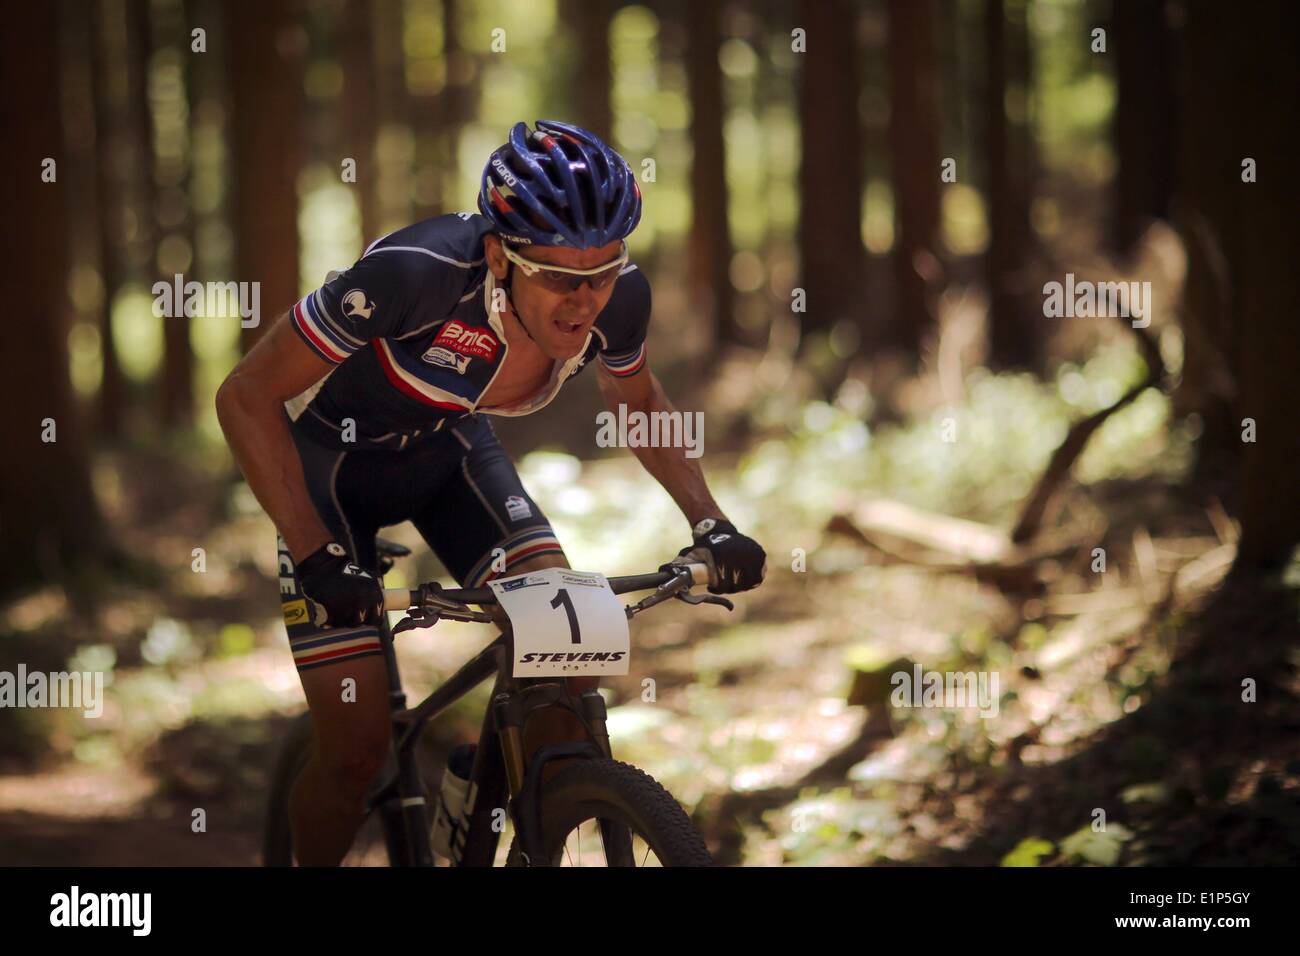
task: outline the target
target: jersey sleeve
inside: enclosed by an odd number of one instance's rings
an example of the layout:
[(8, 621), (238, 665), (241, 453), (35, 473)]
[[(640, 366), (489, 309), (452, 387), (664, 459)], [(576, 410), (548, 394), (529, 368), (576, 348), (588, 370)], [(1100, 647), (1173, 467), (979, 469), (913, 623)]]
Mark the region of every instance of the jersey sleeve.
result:
[(646, 362), (646, 339), (651, 311), (651, 294), (648, 280), (640, 270), (634, 267), (630, 271), (620, 276), (607, 310), (613, 317), (604, 329), (606, 343), (599, 353), (600, 364), (608, 372), (617, 377), (627, 377), (637, 374)]
[(418, 326), (422, 316), (432, 313), (450, 314), (465, 285), (465, 271), (407, 249), (377, 249), (366, 254), (347, 270), (331, 275), (323, 285), (297, 302), (290, 313), (293, 327), (310, 348), (328, 362), (338, 365), (372, 340), (395, 337)]

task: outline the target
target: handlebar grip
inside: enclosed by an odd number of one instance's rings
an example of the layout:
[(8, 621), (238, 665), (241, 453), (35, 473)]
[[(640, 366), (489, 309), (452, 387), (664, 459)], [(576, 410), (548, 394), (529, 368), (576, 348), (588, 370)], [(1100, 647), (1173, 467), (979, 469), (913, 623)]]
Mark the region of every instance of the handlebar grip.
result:
[(383, 590), (384, 602), (384, 611), (404, 611), (415, 605), (417, 598), (416, 592), (406, 589), (397, 589), (389, 588)]
[(708, 565), (702, 562), (694, 562), (686, 566), (691, 570), (693, 583), (699, 585), (709, 585), (710, 579)]

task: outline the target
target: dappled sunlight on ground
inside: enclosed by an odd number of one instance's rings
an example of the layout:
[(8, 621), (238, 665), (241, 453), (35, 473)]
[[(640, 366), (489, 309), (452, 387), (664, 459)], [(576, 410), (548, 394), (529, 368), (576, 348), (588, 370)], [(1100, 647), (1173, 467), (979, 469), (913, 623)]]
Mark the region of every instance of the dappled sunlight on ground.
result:
[[(669, 603), (633, 620), (629, 674), (602, 680), (614, 753), (658, 778), (690, 811), (721, 861), (734, 864), (1113, 863), (1137, 852), (1168, 853), (1168, 839), (1147, 822), (1166, 807), (1203, 815), (1247, 807), (1251, 821), (1285, 819), (1268, 801), (1300, 787), (1294, 759), (1266, 746), (1250, 765), (1216, 767), (1192, 742), (1167, 738), (1162, 729), (1216, 713), (1208, 700), (1161, 697), (1202, 605), (1215, 594), (1235, 552), (1235, 530), (1219, 510), (1180, 500), (1168, 480), (1185, 462), (1186, 435), (1164, 433), (1162, 399), (1135, 404), (1103, 427), (1080, 468), (1095, 485), (1065, 487), (1051, 532), (1077, 536), (1033, 565), (1034, 576), (981, 577), (968, 565), (935, 566), (844, 533), (853, 507), (867, 500), (986, 522), (979, 533), (995, 543), (1052, 446), (1053, 427), (1095, 407), (1134, 376), (1130, 354), (1107, 350), (1049, 383), (983, 375), (968, 383), (962, 443), (936, 454), (934, 419), (869, 430), (856, 413), (823, 402), (781, 411), (743, 456), (710, 455), (708, 479), (724, 509), (769, 551), (769, 577), (758, 591), (735, 596), (736, 611)], [(103, 670), (109, 675), (102, 718), (65, 710), (3, 711), (5, 776), (0, 776), (0, 851), (9, 862), (255, 863), (271, 763), (286, 726), (305, 707), (276, 604), (274, 530), (245, 486), (168, 460), (135, 462), (121, 452), (101, 471), (111, 521), (140, 566), (92, 585), (73, 602), (58, 588), (41, 589), (2, 609), (0, 635), (29, 667)], [(653, 570), (687, 541), (687, 525), (673, 504), (628, 454), (589, 462), (541, 449), (520, 462), (525, 482), (553, 520), (573, 567), (615, 575)], [(494, 638), (495, 628), (446, 622), (398, 637), (397, 650), (408, 702), (414, 704)], [(893, 677), (920, 672), (977, 673), (998, 677), (995, 713), (950, 706), (908, 708), (892, 700)], [(490, 689), (483, 685), (429, 730), (438, 747), (476, 738)], [(403, 588), (443, 571), (408, 524), (382, 533), (415, 549), (385, 582)], [(1105, 840), (1086, 834), (1092, 807), (1105, 805), (1113, 823)], [(1109, 553), (1104, 574), (1088, 569), (1099, 545)], [(191, 826), (197, 809), (206, 812), (207, 831)]]

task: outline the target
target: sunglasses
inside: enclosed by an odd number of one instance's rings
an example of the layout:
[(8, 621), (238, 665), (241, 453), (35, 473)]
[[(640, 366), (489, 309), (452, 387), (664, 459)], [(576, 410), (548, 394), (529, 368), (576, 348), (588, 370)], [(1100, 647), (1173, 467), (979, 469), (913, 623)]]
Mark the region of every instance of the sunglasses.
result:
[(578, 269), (556, 266), (544, 266), (520, 255), (506, 243), (501, 244), (507, 259), (519, 266), (526, 276), (535, 280), (548, 291), (559, 294), (567, 294), (577, 290), (585, 282), (598, 292), (613, 283), (629, 259), (626, 241), (621, 241), (619, 256), (609, 262), (590, 269)]

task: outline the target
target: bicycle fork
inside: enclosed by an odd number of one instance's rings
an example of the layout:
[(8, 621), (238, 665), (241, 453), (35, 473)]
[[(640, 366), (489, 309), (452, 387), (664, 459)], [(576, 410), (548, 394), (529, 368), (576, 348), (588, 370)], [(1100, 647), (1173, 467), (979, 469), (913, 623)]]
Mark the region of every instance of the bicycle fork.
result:
[[(498, 731), (509, 792), (511, 813), (525, 861), (529, 865), (547, 865), (541, 823), (541, 792), (545, 766), (552, 760), (573, 757), (592, 759), (613, 757), (606, 726), (607, 712), (603, 697), (594, 688), (579, 695), (577, 712), (591, 735), (588, 740), (545, 745), (537, 749), (531, 760), (526, 760), (523, 741), (523, 728), (529, 714), (538, 709), (555, 706), (573, 710), (569, 703), (573, 699), (561, 682), (533, 685), (516, 694), (500, 693), (492, 700), (493, 715)], [(612, 821), (600, 820), (601, 830), (608, 857), (631, 857), (631, 837), (626, 828)]]

